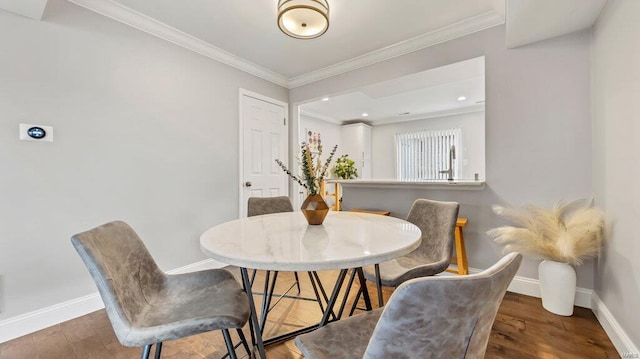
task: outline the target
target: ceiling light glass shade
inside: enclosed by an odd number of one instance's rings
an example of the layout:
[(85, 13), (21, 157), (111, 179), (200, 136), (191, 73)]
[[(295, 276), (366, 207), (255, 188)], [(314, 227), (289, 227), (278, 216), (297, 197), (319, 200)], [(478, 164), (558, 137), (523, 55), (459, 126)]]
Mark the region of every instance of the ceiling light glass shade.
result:
[(279, 0), (278, 7), (278, 26), (284, 33), (292, 37), (300, 39), (310, 39), (318, 37), (326, 32), (329, 26), (329, 6), (327, 0)]

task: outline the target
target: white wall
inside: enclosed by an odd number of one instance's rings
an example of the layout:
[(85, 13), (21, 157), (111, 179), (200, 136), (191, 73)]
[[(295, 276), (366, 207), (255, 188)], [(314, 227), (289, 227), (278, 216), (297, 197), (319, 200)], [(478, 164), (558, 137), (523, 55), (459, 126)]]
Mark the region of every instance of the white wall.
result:
[[(287, 102), (287, 90), (61, 0), (50, 0), (42, 23), (0, 10), (0, 320), (96, 292), (96, 288), (70, 242), (71, 235), (115, 219), (125, 220), (137, 230), (162, 268), (168, 270), (206, 259), (199, 249), (199, 236), (206, 228), (236, 218), (238, 213), (238, 93), (240, 87)], [(22, 142), (18, 140), (18, 125), (22, 122), (54, 126), (54, 143)]]
[[(347, 189), (344, 193), (344, 207), (386, 208), (399, 218), (406, 215), (413, 200), (419, 197), (458, 201), (461, 205), (461, 215), (470, 218), (465, 233), (470, 265), (476, 268), (487, 268), (501, 256), (501, 249), (485, 235), (487, 230), (505, 223), (492, 213), (491, 204), (519, 205), (527, 203), (549, 206), (562, 199), (567, 200), (591, 195), (591, 146), (589, 32), (581, 32), (514, 49), (505, 49), (504, 26), (486, 30), (298, 88), (290, 90), (290, 102), (295, 103), (356, 88), (401, 76), (484, 55), (486, 70), (486, 189), (479, 191), (377, 189)], [(578, 287), (593, 288), (593, 261), (578, 267)], [(536, 279), (538, 261), (526, 258), (519, 272), (520, 276)]]
[[(341, 152), (341, 126), (335, 123), (317, 119), (306, 115), (300, 115), (299, 135), (299, 139), (297, 144), (303, 141), (306, 141), (307, 137), (305, 130), (310, 130), (314, 132), (320, 132), (323, 146), (323, 159), (327, 157), (335, 145), (338, 145), (338, 149), (336, 153), (336, 158)], [(293, 145), (291, 147), (294, 152), (298, 150), (297, 154), (299, 153), (299, 149)]]
[[(395, 134), (425, 130), (432, 130), (456, 128), (462, 128), (462, 140), (463, 148), (456, 149), (456, 160), (459, 164), (460, 174), (457, 179), (474, 179), (474, 173), (478, 173), (481, 180), (485, 178), (485, 134), (484, 111), (464, 114), (394, 123), (383, 125), (372, 126), (372, 179), (396, 179), (396, 161)], [(463, 165), (466, 159), (467, 164)]]
[(608, 237), (597, 265), (595, 284), (596, 293), (634, 344), (636, 351), (640, 346), (640, 313), (638, 306), (640, 298), (640, 232), (636, 226), (640, 215), (640, 192), (637, 187), (640, 176), (640, 76), (640, 20), (640, 2), (636, 0), (609, 0), (594, 29), (592, 45), (592, 91), (591, 96), (593, 115), (593, 178), (597, 204), (605, 208), (608, 219)]
[[(307, 115), (300, 115), (299, 130), (299, 136), (296, 144), (307, 140), (307, 135), (305, 131), (309, 130), (320, 133), (323, 146), (323, 150), (322, 159), (326, 159), (333, 147), (338, 144), (338, 148), (334, 157), (334, 162), (342, 153), (342, 143), (341, 126), (337, 124), (311, 117)], [(298, 185), (294, 182), (291, 187), (298, 190), (298, 196), (296, 197), (299, 203), (296, 207), (300, 207), (305, 198), (304, 193), (304, 188)], [(291, 148), (294, 155), (300, 157), (300, 149), (292, 144)], [(335, 205), (333, 197), (325, 197), (329, 206)], [(327, 186), (326, 190), (327, 194), (334, 193), (333, 186)], [(331, 172), (328, 177), (334, 177)]]

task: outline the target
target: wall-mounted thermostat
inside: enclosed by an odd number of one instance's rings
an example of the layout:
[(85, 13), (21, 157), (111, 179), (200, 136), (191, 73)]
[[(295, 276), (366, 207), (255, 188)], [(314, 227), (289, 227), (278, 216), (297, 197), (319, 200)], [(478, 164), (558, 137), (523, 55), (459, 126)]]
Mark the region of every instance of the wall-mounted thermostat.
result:
[(19, 139), (25, 141), (34, 141), (49, 142), (53, 142), (53, 127), (49, 126), (29, 124), (19, 124)]

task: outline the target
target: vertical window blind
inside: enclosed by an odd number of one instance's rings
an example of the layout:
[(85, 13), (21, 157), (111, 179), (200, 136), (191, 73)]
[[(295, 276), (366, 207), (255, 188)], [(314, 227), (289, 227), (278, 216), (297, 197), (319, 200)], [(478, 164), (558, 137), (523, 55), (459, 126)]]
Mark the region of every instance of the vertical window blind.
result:
[[(395, 135), (396, 145), (396, 176), (398, 180), (405, 181), (418, 181), (436, 179), (447, 179), (447, 174), (438, 172), (449, 169), (449, 153), (451, 145), (455, 145), (457, 152), (460, 153), (461, 128), (454, 128), (452, 129), (434, 130), (397, 134)], [(454, 178), (458, 177), (458, 161), (453, 160), (453, 174)]]

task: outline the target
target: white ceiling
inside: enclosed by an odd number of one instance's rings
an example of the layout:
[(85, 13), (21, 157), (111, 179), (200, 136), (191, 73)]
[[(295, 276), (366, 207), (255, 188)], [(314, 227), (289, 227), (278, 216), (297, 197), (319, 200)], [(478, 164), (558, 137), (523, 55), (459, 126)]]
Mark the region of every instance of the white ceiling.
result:
[(311, 40), (294, 39), (282, 33), (276, 25), (277, 13), (277, 0), (242, 0), (222, 1), (200, 0), (179, 1), (171, 0), (115, 0), (124, 6), (152, 17), (170, 26), (194, 36), (260, 66), (289, 78), (294, 78), (365, 54), (438, 29), (488, 13), (496, 13), (503, 19), (503, 9), (495, 9), (495, 0), (406, 0), (398, 1), (368, 0), (330, 0), (330, 26), (327, 32), (319, 38)]
[(506, 41), (507, 47), (512, 48), (536, 42), (591, 27), (595, 23), (607, 0), (538, 0), (532, 1), (508, 0), (507, 4), (506, 27), (507, 25)]
[[(447, 114), (459, 113), (483, 110), (485, 97), (484, 57), (480, 57), (364, 87), (349, 93), (329, 97), (326, 101), (320, 100), (305, 104), (300, 107), (301, 113), (314, 118), (341, 124), (356, 120), (361, 120), (374, 125), (440, 116)], [(361, 113), (367, 113), (368, 117), (363, 117)], [(464, 100), (457, 99), (464, 95)]]
[[(190, 0), (186, 1), (166, 0), (67, 0), (76, 4), (186, 48), (288, 88), (295, 87), (368, 65), (501, 24), (507, 22), (507, 45), (516, 46), (578, 30), (592, 25), (606, 0), (330, 0), (330, 27), (326, 34), (313, 40), (296, 40), (281, 33), (276, 24), (277, 0)], [(0, 0), (0, 8), (36, 19), (41, 19), (47, 0)]]

